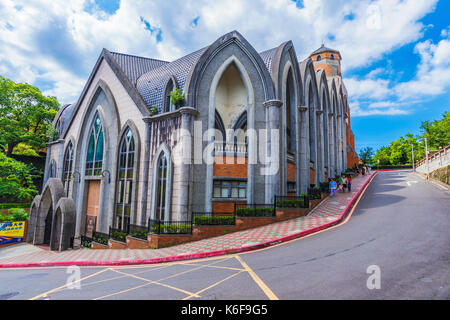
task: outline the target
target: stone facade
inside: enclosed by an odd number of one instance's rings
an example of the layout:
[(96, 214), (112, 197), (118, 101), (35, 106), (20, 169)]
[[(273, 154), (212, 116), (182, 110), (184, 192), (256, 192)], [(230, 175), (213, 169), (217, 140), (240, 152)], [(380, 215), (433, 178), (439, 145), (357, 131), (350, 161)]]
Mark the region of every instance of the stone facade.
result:
[[(103, 49), (77, 102), (63, 107), (54, 121), (55, 127), (61, 127), (58, 139), (48, 143), (43, 193), (33, 201), (28, 238), (35, 243), (48, 243), (52, 249), (61, 250), (80, 245), (81, 237), (95, 232), (108, 233), (110, 228), (123, 229), (129, 224), (145, 226), (151, 218), (169, 221), (189, 221), (192, 212), (229, 212), (236, 202), (252, 204), (271, 204), (277, 195), (299, 195), (312, 185), (343, 173), (355, 160), (349, 153), (347, 143), (354, 151), (354, 139), (350, 129), (350, 113), (347, 102), (347, 93), (340, 74), (340, 54), (331, 49), (322, 48), (300, 63), (291, 40), (275, 48), (259, 53), (235, 30), (221, 37), (209, 46), (172, 62), (163, 61), (110, 52)], [(178, 108), (169, 99), (169, 88), (178, 88), (185, 95), (184, 106)], [(316, 61), (319, 52), (324, 59)], [(154, 240), (161, 242), (164, 236)]]

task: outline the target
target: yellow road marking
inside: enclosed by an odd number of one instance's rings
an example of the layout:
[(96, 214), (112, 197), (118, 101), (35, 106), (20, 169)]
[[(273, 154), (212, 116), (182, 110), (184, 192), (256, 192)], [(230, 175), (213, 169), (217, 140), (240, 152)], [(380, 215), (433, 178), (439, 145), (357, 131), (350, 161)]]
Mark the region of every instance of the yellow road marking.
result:
[[(247, 270), (241, 270), (231, 275), (226, 278), (215, 283), (209, 286), (208, 287), (196, 292), (195, 294), (199, 294), (204, 292), (205, 291), (210, 289), (215, 286), (216, 286), (233, 277), (246, 271)], [(181, 300), (187, 300), (193, 297), (195, 297), (194, 295), (190, 295), (190, 296), (184, 298)]]
[(250, 275), (256, 283), (266, 295), (270, 300), (280, 300), (263, 281), (259, 277), (242, 259), (239, 255), (234, 256), (242, 265)]
[(104, 272), (108, 270), (110, 270), (110, 268), (106, 268), (104, 269), (99, 271), (95, 273), (80, 279), (70, 283), (71, 284), (66, 284), (57, 288), (51, 290), (43, 293), (28, 300), (35, 300), (39, 298), (48, 296), (48, 294), (50, 294), (62, 289), (68, 286), (82, 281), (95, 276)]
[[(155, 283), (153, 284), (157, 284), (164, 285), (158, 282), (162, 281), (175, 277), (179, 276), (179, 275), (187, 273), (207, 267), (208, 265), (204, 265), (198, 267), (169, 276), (165, 278), (159, 279), (155, 281), (153, 281)], [(154, 283), (145, 283), (147, 284), (142, 285), (132, 288), (124, 290), (104, 296), (94, 299), (95, 300), (101, 299), (126, 292), (128, 292)], [(213, 260), (219, 260), (209, 265), (222, 262), (230, 259), (233, 257), (227, 257), (225, 258), (221, 257), (223, 258), (218, 258)], [(188, 295), (194, 294), (195, 293), (188, 292), (186, 291)], [(118, 273), (123, 273), (116, 270), (111, 270)], [(152, 281), (144, 278), (146, 282), (147, 281)], [(131, 274), (128, 276), (132, 276)], [(181, 290), (183, 289), (178, 289)]]

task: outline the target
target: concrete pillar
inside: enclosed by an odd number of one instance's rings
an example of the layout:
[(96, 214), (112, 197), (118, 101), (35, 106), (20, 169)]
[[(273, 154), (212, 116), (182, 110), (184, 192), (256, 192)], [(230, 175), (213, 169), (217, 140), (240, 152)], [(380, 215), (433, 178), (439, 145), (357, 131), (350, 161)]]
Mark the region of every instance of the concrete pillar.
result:
[(325, 158), (324, 137), (324, 133), (323, 118), (322, 120), (323, 114), (323, 110), (316, 110), (316, 121), (317, 125), (316, 130), (316, 165), (317, 171), (315, 172), (316, 180), (315, 185), (319, 185), (320, 182), (324, 182), (324, 168)]
[(300, 187), (297, 192), (299, 194), (307, 192), (310, 182), (310, 171), (309, 142), (309, 127), (308, 108), (301, 106), (297, 106), (300, 114), (300, 135), (299, 140), (300, 144), (299, 149), (299, 163), (296, 165), (299, 167), (300, 179)]
[(184, 107), (180, 109), (181, 115), (181, 130), (178, 144), (179, 143), (181, 147), (181, 154), (180, 173), (178, 179), (174, 184), (178, 185), (179, 191), (179, 201), (178, 221), (185, 221), (189, 220), (189, 187), (191, 179), (190, 172), (191, 174), (191, 166), (193, 163), (193, 140), (194, 122), (194, 118), (198, 113), (197, 109), (190, 107)]
[(145, 130), (145, 136), (144, 147), (145, 145), (144, 162), (142, 184), (142, 197), (141, 212), (140, 223), (143, 227), (147, 224), (148, 200), (148, 191), (149, 177), (150, 155), (151, 131), (151, 117), (146, 117), (142, 119), (146, 123)]
[[(281, 138), (282, 136), (280, 130), (280, 108), (282, 105), (282, 101), (278, 100), (270, 100), (263, 103), (263, 105), (266, 109), (266, 123), (267, 135), (266, 156), (269, 156), (277, 161), (278, 161), (278, 170), (266, 175), (265, 196), (265, 202), (268, 204), (273, 203), (275, 195), (280, 195), (280, 158), (281, 152), (286, 152), (286, 150), (281, 150)], [(278, 137), (279, 137), (277, 141), (272, 141), (272, 130), (278, 131)], [(272, 152), (277, 152), (276, 157)], [(270, 166), (266, 163), (266, 167)]]

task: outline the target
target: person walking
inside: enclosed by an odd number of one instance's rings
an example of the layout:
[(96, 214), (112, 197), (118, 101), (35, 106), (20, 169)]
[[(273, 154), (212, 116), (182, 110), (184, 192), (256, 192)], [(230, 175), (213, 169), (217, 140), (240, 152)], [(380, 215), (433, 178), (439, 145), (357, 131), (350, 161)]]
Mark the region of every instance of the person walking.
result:
[(329, 183), (330, 193), (330, 197), (334, 197), (335, 195), (337, 185), (335, 180), (332, 178)]
[(344, 194), (346, 192), (347, 184), (347, 180), (346, 176), (343, 176), (342, 180), (343, 190)]
[(347, 178), (348, 193), (349, 192), (351, 192), (351, 189), (352, 179), (350, 174)]
[(339, 176), (337, 180), (337, 186), (339, 190), (342, 190), (343, 189), (342, 180), (342, 176)]
[(365, 173), (365, 167), (362, 167), (362, 174), (364, 177)]

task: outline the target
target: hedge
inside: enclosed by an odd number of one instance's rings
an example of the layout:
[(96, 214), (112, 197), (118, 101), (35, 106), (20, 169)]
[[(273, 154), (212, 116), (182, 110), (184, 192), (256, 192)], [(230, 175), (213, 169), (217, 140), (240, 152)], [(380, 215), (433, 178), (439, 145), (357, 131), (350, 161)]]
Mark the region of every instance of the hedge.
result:
[(181, 225), (173, 224), (165, 224), (157, 225), (159, 224), (154, 224), (150, 226), (150, 232), (153, 233), (158, 233), (158, 227), (159, 229), (159, 234), (184, 234), (191, 233), (191, 224), (179, 224)]
[(148, 230), (145, 230), (136, 228), (132, 228), (130, 232), (130, 235), (137, 238), (146, 239), (148, 234)]
[(236, 210), (236, 215), (242, 217), (262, 217), (273, 216), (274, 214), (274, 209), (272, 208), (240, 208)]
[(408, 164), (406, 165), (376, 165), (372, 167), (372, 170), (381, 169), (412, 169), (412, 164)]
[(304, 208), (305, 206), (304, 200), (282, 200), (276, 202), (276, 207), (279, 208)]
[(234, 216), (196, 216), (194, 219), (194, 224), (197, 225), (233, 225), (235, 224), (235, 220)]
[(0, 209), (20, 208), (29, 208), (31, 207), (31, 203), (0, 203)]
[(21, 221), (26, 221), (30, 218), (28, 214), (24, 209), (20, 208), (12, 208), (8, 210), (8, 215), (1, 213), (0, 214), (0, 222), (4, 222)]

